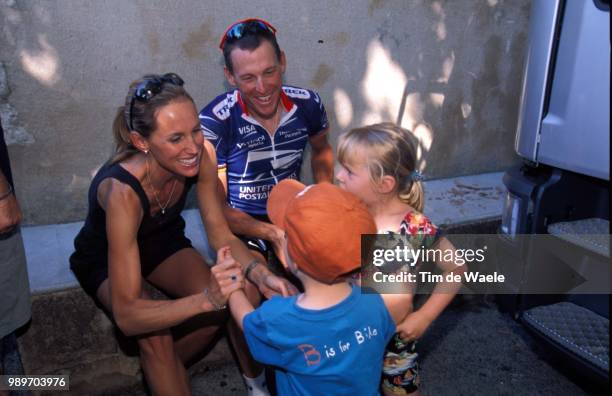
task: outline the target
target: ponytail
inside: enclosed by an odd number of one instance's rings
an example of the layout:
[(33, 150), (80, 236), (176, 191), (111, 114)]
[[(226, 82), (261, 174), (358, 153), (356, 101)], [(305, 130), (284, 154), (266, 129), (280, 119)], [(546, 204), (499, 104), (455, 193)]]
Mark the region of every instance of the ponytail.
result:
[(125, 118), (125, 113), (124, 106), (120, 106), (117, 110), (113, 123), (112, 130), (115, 143), (115, 152), (109, 162), (113, 164), (120, 162), (128, 158), (139, 151), (131, 144), (129, 137), (130, 131)]
[(424, 201), (424, 192), (423, 183), (420, 181), (413, 181), (404, 189), (399, 189), (398, 194), (400, 200), (405, 203), (409, 205), (417, 211), (419, 212), (423, 212), (425, 202)]

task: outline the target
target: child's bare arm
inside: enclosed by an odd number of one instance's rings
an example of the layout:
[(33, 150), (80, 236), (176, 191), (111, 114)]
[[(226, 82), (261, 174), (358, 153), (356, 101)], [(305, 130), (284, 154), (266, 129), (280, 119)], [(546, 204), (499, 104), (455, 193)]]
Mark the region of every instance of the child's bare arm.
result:
[[(442, 270), (443, 281), (438, 283), (434, 289), (432, 294), (420, 309), (411, 313), (398, 325), (397, 330), (402, 338), (406, 340), (411, 340), (418, 339), (447, 306), (452, 300), (459, 290), (461, 286), (461, 282), (451, 282), (447, 281), (447, 274), (459, 274), (463, 279), (463, 274), (467, 269), (467, 265), (457, 265), (451, 260), (445, 261), (436, 261), (437, 266)], [(454, 250), (454, 245), (443, 236), (438, 243), (437, 248), (443, 250), (450, 249)]]
[(239, 326), (242, 331), (243, 329), (243, 320), (246, 315), (254, 311), (254, 307), (249, 301), (243, 291), (244, 290), (238, 290), (230, 295), (229, 300), (230, 310), (234, 319)]
[(395, 324), (400, 324), (405, 317), (412, 309), (412, 303), (413, 295), (410, 291), (402, 294), (380, 294)]

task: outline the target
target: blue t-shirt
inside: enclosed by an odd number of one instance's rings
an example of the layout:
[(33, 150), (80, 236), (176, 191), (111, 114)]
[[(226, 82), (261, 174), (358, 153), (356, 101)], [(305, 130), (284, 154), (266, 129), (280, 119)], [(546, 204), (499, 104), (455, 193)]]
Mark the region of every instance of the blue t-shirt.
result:
[(219, 169), (226, 169), (228, 184), (228, 201), (231, 206), (250, 214), (265, 215), (268, 192), (280, 181), (287, 178), (299, 179), (303, 153), (309, 138), (328, 128), (326, 111), (318, 94), (309, 90), (283, 85), (281, 93), (281, 102), (283, 113), (278, 127), (272, 137), (250, 114), (238, 90), (231, 91), (218, 96), (200, 111), (199, 118), (205, 136), (215, 147)]
[(337, 305), (321, 310), (309, 310), (297, 306), (297, 296), (286, 298), (274, 297), (243, 319), (244, 334), (253, 357), (262, 363), (277, 366), (276, 375), (278, 395), (378, 395), (385, 347), (395, 330), (395, 325), (380, 295), (362, 293), (359, 287), (353, 286), (351, 294)]

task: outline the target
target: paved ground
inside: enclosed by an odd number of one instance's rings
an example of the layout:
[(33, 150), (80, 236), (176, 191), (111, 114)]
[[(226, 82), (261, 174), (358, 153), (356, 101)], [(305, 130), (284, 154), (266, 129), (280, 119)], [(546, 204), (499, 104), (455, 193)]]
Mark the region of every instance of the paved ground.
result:
[[(570, 370), (564, 368), (547, 349), (538, 344), (528, 332), (507, 314), (499, 311), (495, 303), (480, 296), (476, 297), (458, 296), (456, 300), (431, 327), (420, 342), (419, 347), (422, 358), (422, 395), (563, 395), (575, 395), (604, 394), (604, 390), (592, 387)], [(193, 394), (205, 396), (245, 395), (239, 371), (232, 365), (219, 367), (211, 367), (192, 375)], [(123, 392), (127, 396), (142, 396), (146, 394), (142, 389)]]
[[(571, 369), (561, 364), (551, 352), (536, 341), (522, 325), (516, 322), (506, 313), (500, 312), (494, 302), (481, 296), (458, 296), (453, 304), (438, 318), (419, 343), (422, 371), (422, 395), (433, 395), (574, 395), (605, 394), (604, 390), (596, 387)], [(245, 394), (240, 374), (233, 364), (221, 366), (200, 366), (200, 371), (192, 374), (193, 395), (207, 396), (240, 395)], [(13, 341), (4, 344), (4, 366), (6, 374), (21, 374), (17, 350)], [(143, 396), (147, 393), (140, 387), (118, 393), (114, 391), (112, 395)]]
[(467, 296), (459, 296), (455, 304), (444, 312), (424, 336), (419, 345), (422, 352), (423, 395), (465, 395), (472, 394), (495, 395), (578, 395), (603, 393), (602, 389), (594, 388), (563, 366), (550, 351), (537, 342), (525, 328), (505, 313), (501, 313), (493, 302), (485, 301), (481, 295), (469, 300)]

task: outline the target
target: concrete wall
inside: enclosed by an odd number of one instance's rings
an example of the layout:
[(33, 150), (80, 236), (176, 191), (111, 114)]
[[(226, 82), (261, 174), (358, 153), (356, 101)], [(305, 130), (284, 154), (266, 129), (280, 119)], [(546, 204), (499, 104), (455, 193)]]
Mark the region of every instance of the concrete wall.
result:
[(341, 131), (360, 124), (384, 120), (399, 121), (420, 137), (425, 177), (437, 178), (505, 169), (516, 161), (513, 148), (530, 6), (528, 0), (462, 0), (458, 1), (392, 0), (314, 1), (282, 0), (242, 2), (237, 0), (215, 1), (82, 0), (40, 1), (0, 0), (0, 108), (26, 224), (41, 224), (82, 220), (86, 210), (86, 191), (94, 171), (108, 158), (112, 149), (111, 125), (116, 107), (122, 103), (129, 82), (145, 73), (179, 72), (200, 107), (228, 87), (223, 79), (221, 54), (215, 45), (227, 25), (240, 17), (256, 16), (266, 18), (278, 28), (278, 40), (288, 57), (287, 83), (318, 89), (326, 104), (332, 127), (332, 144)]

